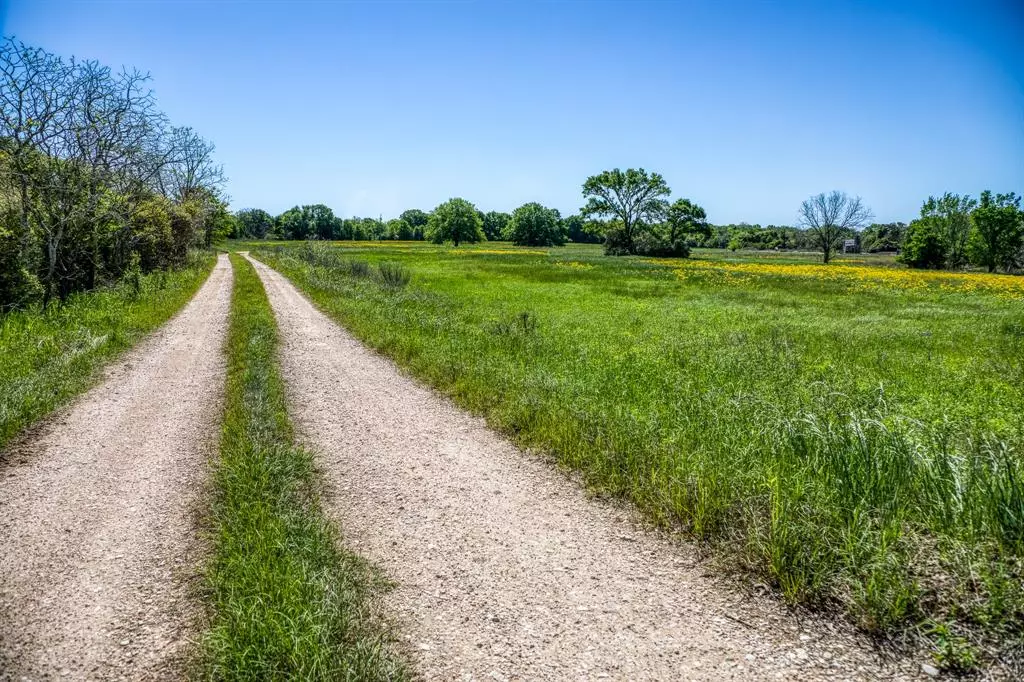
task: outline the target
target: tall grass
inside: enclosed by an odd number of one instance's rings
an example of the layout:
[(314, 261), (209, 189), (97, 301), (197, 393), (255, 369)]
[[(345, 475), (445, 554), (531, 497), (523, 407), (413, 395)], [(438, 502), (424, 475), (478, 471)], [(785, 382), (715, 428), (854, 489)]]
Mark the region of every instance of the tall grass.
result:
[(251, 264), (234, 255), (235, 280), (228, 345), (229, 365), (224, 426), (214, 480), (213, 522), (214, 554), (206, 577), (212, 606), (211, 627), (202, 641), (204, 678), (265, 680), (404, 679), (406, 675), (370, 613), (368, 603), (378, 580), (359, 558), (340, 549), (335, 532), (322, 513), (318, 497), (318, 480), (311, 454), (294, 444), (281, 379), (275, 358), (278, 332), (264, 290)]
[(678, 278), (669, 267), (633, 259), (610, 259), (578, 246), (544, 255), (489, 247), (485, 250), (345, 248), (345, 260), (403, 262), (415, 284), (397, 291), (332, 266), (330, 257), (287, 248), (259, 253), (354, 333), (530, 448), (543, 449), (584, 474), (594, 489), (629, 498), (658, 522), (681, 528), (715, 547), (728, 564), (767, 577), (793, 603), (841, 607), (866, 630), (926, 636), (936, 645), (936, 660), (948, 667), (970, 664), (976, 652), (1018, 657), (1024, 623), (1024, 467), (1024, 343), (1020, 302), (982, 292), (936, 287), (853, 290), (840, 281), (753, 275), (733, 282)]
[(0, 315), (0, 448), (25, 427), (50, 413), (90, 386), (98, 368), (110, 361), (168, 319), (190, 299), (211, 271), (215, 258), (212, 253), (192, 253), (185, 269), (140, 275), (113, 288), (74, 294), (63, 304), (50, 306), (47, 310), (32, 309)]

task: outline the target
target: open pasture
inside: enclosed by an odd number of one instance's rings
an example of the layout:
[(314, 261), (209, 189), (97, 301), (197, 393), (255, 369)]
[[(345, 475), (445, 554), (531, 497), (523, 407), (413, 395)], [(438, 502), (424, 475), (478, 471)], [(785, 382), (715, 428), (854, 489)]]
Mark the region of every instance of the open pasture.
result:
[[(682, 529), (711, 544), (734, 566), (763, 575), (794, 602), (841, 605), (861, 626), (877, 631), (910, 625), (938, 642), (947, 665), (970, 665), (978, 648), (1019, 639), (1023, 605), (1020, 559), (1024, 548), (1024, 474), (1020, 459), (1024, 419), (1024, 279), (997, 275), (934, 273), (858, 263), (854, 257), (825, 266), (757, 254), (697, 252), (690, 261), (603, 257), (595, 246), (521, 250), (499, 242), (455, 249), (418, 244), (250, 244), (260, 259), (285, 273), (319, 305), (365, 341), (518, 440), (583, 473), (594, 490), (629, 498), (660, 523)], [(407, 286), (387, 286), (372, 265), (397, 263), (412, 276)]]

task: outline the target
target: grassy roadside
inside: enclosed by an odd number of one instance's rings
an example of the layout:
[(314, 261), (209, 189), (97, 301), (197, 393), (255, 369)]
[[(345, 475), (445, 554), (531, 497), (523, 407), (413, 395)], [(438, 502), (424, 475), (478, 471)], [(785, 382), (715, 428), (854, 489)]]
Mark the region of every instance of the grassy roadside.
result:
[(375, 584), (373, 573), (357, 557), (339, 550), (336, 535), (322, 513), (317, 496), (317, 475), (311, 455), (294, 444), (282, 380), (276, 363), (277, 329), (269, 303), (254, 268), (242, 258), (232, 254), (235, 277), (228, 344), (228, 370), (225, 417), (214, 481), (212, 516), (214, 554), (206, 576), (212, 610), (211, 625), (202, 642), (202, 677), (209, 679), (405, 679), (404, 667), (392, 654), (366, 605)]
[[(562, 464), (581, 471), (595, 489), (630, 499), (657, 521), (681, 528), (715, 547), (723, 562), (774, 584), (789, 601), (845, 611), (864, 630), (931, 644), (940, 667), (965, 670), (998, 659), (1017, 666), (1024, 641), (1024, 466), (1019, 454), (1024, 438), (1024, 362), (1019, 277), (965, 275), (942, 277), (903, 270), (695, 260), (671, 265), (635, 259), (611, 259), (575, 246), (548, 252), (489, 244), (474, 249), (380, 245), (265, 247), (255, 254), (290, 278), (305, 294), (357, 336), (526, 446), (552, 453)], [(413, 275), (411, 285), (389, 284), (382, 265)]]
[(212, 253), (193, 254), (187, 267), (173, 272), (156, 272), (142, 277), (138, 289), (126, 283), (113, 288), (73, 295), (65, 304), (52, 306), (47, 311), (27, 310), (0, 315), (0, 448), (25, 427), (56, 410), (93, 383), (98, 369), (138, 342), (141, 338), (165, 322), (191, 298), (208, 276), (216, 260)]

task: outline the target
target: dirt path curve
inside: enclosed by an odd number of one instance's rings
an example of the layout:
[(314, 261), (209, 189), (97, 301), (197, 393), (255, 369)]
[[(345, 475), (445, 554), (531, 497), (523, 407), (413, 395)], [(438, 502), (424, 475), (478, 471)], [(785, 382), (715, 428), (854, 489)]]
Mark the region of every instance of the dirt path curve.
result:
[(211, 275), (190, 303), (166, 324), (106, 371), (104, 380), (6, 455), (0, 474), (0, 679), (180, 679), (190, 624), (197, 613), (188, 596), (189, 582), (201, 560), (196, 534), (195, 513), (219, 419), (225, 368), (223, 353), (233, 276), (226, 256), (221, 255)]
[(383, 604), (405, 639), (419, 673), (429, 680), (492, 679), (545, 680), (582, 679), (864, 679), (917, 677), (911, 664), (887, 668), (839, 627), (825, 622), (799, 622), (770, 599), (746, 598), (718, 583), (695, 560), (692, 549), (644, 528), (621, 506), (591, 501), (580, 487), (539, 458), (522, 453), (476, 418), (403, 375), (392, 363), (370, 352), (316, 309), (281, 275), (257, 262), (281, 329), (283, 369), (299, 430), (317, 451), (331, 490), (328, 508), (341, 525), (347, 545), (382, 567), (399, 584)]

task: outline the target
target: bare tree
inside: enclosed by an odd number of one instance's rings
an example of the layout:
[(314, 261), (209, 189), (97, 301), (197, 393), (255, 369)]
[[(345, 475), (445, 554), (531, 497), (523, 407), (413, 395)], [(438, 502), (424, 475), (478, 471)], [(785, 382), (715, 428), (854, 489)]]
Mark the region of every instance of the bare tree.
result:
[[(167, 212), (178, 218), (179, 240), (161, 245), (159, 257), (150, 257), (150, 268), (182, 260), (197, 237), (209, 244), (224, 210), (223, 172), (213, 159), (213, 146), (188, 128), (172, 128), (156, 105), (147, 74), (128, 69), (117, 73), (95, 61), (65, 60), (9, 38), (0, 42), (0, 193), (6, 201), (6, 234), (16, 233), (18, 248), (12, 261), (11, 238), (6, 239), (4, 267), (29, 268), (42, 288), (42, 304), (80, 289), (89, 289), (121, 277), (143, 239), (153, 244), (152, 234), (138, 231), (134, 217), (141, 204), (150, 205), (163, 193)], [(10, 306), (16, 294), (0, 292), (0, 305)]]
[(799, 223), (809, 234), (814, 245), (822, 251), (824, 263), (829, 263), (832, 255), (838, 248), (842, 239), (851, 233), (858, 231), (867, 225), (873, 217), (872, 213), (863, 203), (861, 197), (850, 197), (846, 193), (836, 190), (828, 194), (822, 193), (811, 197), (802, 203), (799, 213)]

